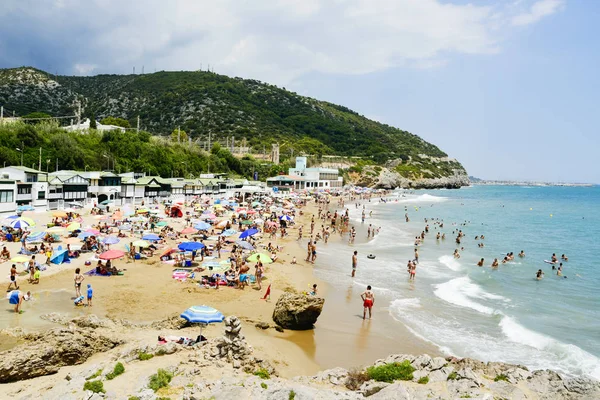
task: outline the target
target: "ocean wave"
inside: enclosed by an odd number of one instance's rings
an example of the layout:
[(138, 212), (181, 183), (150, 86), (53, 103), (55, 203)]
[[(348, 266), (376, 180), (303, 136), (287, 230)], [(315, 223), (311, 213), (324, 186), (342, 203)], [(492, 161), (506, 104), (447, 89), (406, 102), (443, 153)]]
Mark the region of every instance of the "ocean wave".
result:
[(447, 197), (437, 196), (426, 194), (416, 196), (398, 197), (398, 203), (439, 203), (447, 201), (448, 199)]
[(414, 309), (421, 308), (421, 302), (419, 298), (404, 298), (400, 299), (396, 299), (390, 302), (390, 309), (399, 308), (404, 309), (402, 310), (409, 308)]
[(436, 289), (434, 293), (437, 297), (449, 303), (462, 307), (469, 308), (484, 314), (491, 315), (499, 313), (493, 309), (477, 302), (471, 299), (477, 299), (500, 300), (507, 302), (510, 300), (498, 295), (492, 294), (485, 291), (466, 276), (464, 277), (456, 278), (441, 284), (435, 285)]
[(459, 271), (463, 268), (462, 267), (460, 263), (457, 259), (452, 256), (448, 255), (444, 255), (439, 258), (438, 261), (445, 266), (454, 271)]

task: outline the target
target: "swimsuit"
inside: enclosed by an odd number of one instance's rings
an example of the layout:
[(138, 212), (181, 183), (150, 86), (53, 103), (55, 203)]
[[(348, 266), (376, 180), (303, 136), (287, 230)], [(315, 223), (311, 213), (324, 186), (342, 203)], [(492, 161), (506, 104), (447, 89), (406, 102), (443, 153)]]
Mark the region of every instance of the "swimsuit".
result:
[(365, 299), (363, 303), (364, 308), (371, 308), (373, 305), (373, 300), (371, 299)]

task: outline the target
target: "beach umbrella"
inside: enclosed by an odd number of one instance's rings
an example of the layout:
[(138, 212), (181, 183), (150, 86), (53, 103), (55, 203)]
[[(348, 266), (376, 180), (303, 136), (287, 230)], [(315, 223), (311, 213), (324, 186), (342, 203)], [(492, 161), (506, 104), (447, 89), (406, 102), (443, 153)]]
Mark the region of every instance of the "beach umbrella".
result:
[(253, 207), (260, 207), (264, 205), (259, 202), (255, 201), (256, 202), (252, 202), (251, 205)]
[(66, 239), (63, 241), (67, 244), (72, 244), (81, 243), (81, 239), (75, 237), (71, 237)]
[(133, 227), (129, 224), (123, 224), (118, 227), (119, 230), (131, 230), (132, 228)]
[(77, 237), (82, 240), (92, 236), (96, 236), (92, 233), (90, 232), (81, 232)]
[(158, 235), (150, 233), (151, 234), (146, 234), (142, 236), (142, 238), (143, 240), (156, 241), (160, 240), (160, 238)]
[(267, 254), (261, 253), (254, 253), (256, 254), (252, 254), (249, 258), (248, 256), (247, 261), (253, 262), (257, 262), (260, 255), (260, 261), (264, 263), (272, 263), (273, 261)]
[(287, 215), (283, 215), (278, 219), (285, 221), (291, 221), (294, 219), (291, 216)]
[(229, 221), (226, 220), (222, 221), (217, 224), (216, 225), (217, 228), (222, 228), (220, 229), (226, 228), (228, 222)]
[(212, 307), (202, 305), (200, 306), (193, 306), (184, 311), (180, 316), (184, 319), (191, 323), (198, 323), (203, 325), (207, 325), (213, 323), (221, 323), (224, 319), (224, 315), (219, 311)]
[(142, 240), (137, 240), (132, 243), (134, 247), (137, 247), (146, 248), (150, 246), (150, 244), (148, 241)]
[(117, 211), (113, 213), (112, 218), (116, 220), (119, 220), (123, 218), (123, 213), (121, 211)]
[(31, 258), (23, 255), (17, 255), (11, 259), (11, 262), (18, 263), (22, 263), (26, 262)]
[(248, 242), (240, 240), (239, 240), (235, 242), (238, 246), (246, 250), (254, 250), (254, 246)]
[(35, 226), (35, 221), (29, 218), (21, 217), (22, 218), (15, 219), (11, 221), (9, 225), (13, 228), (16, 229), (22, 228), (21, 229), (33, 226)]
[(184, 229), (179, 233), (186, 235), (184, 234), (196, 233), (197, 231), (197, 229), (190, 227), (188, 227)]
[(211, 261), (206, 261), (202, 263), (202, 266), (207, 267), (216, 268), (221, 267), (221, 265), (218, 261), (210, 260)]
[(217, 216), (213, 213), (203, 213), (200, 218), (203, 219), (215, 219), (216, 217)]
[(54, 226), (45, 230), (47, 231), (45, 232), (50, 233), (59, 233), (64, 231), (65, 229), (64, 227), (60, 226)]
[(251, 220), (245, 220), (240, 223), (243, 225), (251, 225), (255, 223)]
[(274, 221), (267, 221), (266, 224), (268, 226), (277, 226), (278, 224)]
[(199, 222), (194, 225), (194, 227), (195, 229), (200, 230), (207, 230), (211, 228), (211, 225), (205, 222)]
[(221, 236), (230, 236), (235, 234), (238, 232), (234, 229), (225, 229), (221, 234)]
[(254, 228), (250, 229), (249, 229), (241, 233), (239, 238), (242, 239), (243, 239), (250, 236), (257, 234), (259, 231), (256, 229), (252, 229)]
[(142, 208), (137, 210), (137, 214), (142, 214), (147, 213), (150, 211), (146, 208)]
[(31, 232), (26, 238), (26, 242), (33, 243), (37, 243), (42, 242), (44, 237), (45, 237), (45, 232)]
[(99, 204), (95, 207), (102, 210), (104, 210), (108, 207), (107, 206), (103, 204)]
[(105, 200), (99, 203), (102, 205), (108, 205), (113, 203), (113, 201), (111, 200)]
[(264, 220), (259, 218), (257, 219), (256, 220), (255, 218), (254, 223), (258, 225), (262, 225), (264, 224)]
[(120, 239), (114, 236), (107, 236), (102, 240), (104, 244), (110, 245), (119, 243), (120, 241)]
[(67, 217), (67, 213), (64, 211), (54, 211), (52, 214), (53, 217), (62, 218), (63, 218)]
[(252, 215), (257, 213), (258, 212), (254, 210), (251, 210), (247, 211), (247, 213), (248, 214)]
[(120, 250), (109, 250), (99, 255), (99, 258), (105, 260), (109, 260), (121, 258), (125, 256), (125, 252), (124, 252)]
[(30, 205), (24, 205), (17, 207), (17, 209), (18, 212), (30, 211), (34, 211), (36, 209)]
[(84, 230), (86, 231), (85, 232), (91, 233), (92, 235), (96, 236), (100, 234), (100, 231), (92, 228), (88, 228)]
[(69, 224), (68, 224), (66, 228), (67, 231), (71, 232), (77, 230), (78, 230), (81, 228), (81, 224), (77, 222), (73, 222)]
[(184, 242), (180, 244), (179, 243), (178, 248), (183, 251), (194, 251), (199, 250), (204, 247), (205, 247), (205, 245), (199, 242)]
[(160, 221), (155, 225), (158, 227), (163, 227), (168, 225), (169, 224), (165, 221)]

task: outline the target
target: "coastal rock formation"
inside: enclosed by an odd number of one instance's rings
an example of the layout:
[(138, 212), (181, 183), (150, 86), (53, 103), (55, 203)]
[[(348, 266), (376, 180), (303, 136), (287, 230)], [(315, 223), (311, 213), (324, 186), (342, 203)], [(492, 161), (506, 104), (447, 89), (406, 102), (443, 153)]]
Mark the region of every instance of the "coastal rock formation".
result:
[(90, 330), (72, 330), (57, 328), (41, 334), (27, 334), (22, 336), (26, 343), (4, 352), (0, 353), (0, 383), (6, 383), (56, 373), (61, 366), (81, 364), (94, 354), (106, 351), (113, 348), (121, 343), (120, 341), (97, 334)]
[(289, 293), (284, 293), (279, 298), (275, 306), (272, 317), (274, 322), (283, 328), (295, 330), (303, 330), (312, 329), (322, 310), (324, 303), (324, 299), (320, 297)]

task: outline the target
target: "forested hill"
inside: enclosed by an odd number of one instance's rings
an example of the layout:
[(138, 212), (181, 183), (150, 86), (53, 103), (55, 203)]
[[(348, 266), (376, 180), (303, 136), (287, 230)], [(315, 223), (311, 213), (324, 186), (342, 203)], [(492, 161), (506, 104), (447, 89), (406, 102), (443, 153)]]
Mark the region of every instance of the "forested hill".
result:
[(435, 146), (408, 132), (368, 119), (345, 107), (306, 97), (259, 81), (228, 77), (209, 72), (159, 72), (142, 75), (103, 75), (84, 77), (54, 76), (40, 70), (25, 68), (0, 70), (0, 104), (20, 116), (33, 112), (44, 112), (53, 116), (74, 115), (77, 101), (82, 102), (83, 116), (94, 116), (98, 120), (110, 116), (128, 119), (133, 127), (139, 115), (142, 128), (156, 134), (169, 134), (178, 126), (194, 138), (215, 137), (235, 136), (236, 144), (245, 137), (249, 146), (256, 148), (270, 147), (271, 143), (279, 142), (283, 153), (292, 146), (297, 153), (372, 157), (377, 164), (392, 159), (406, 160), (421, 154), (437, 157), (446, 157), (445, 153)]

